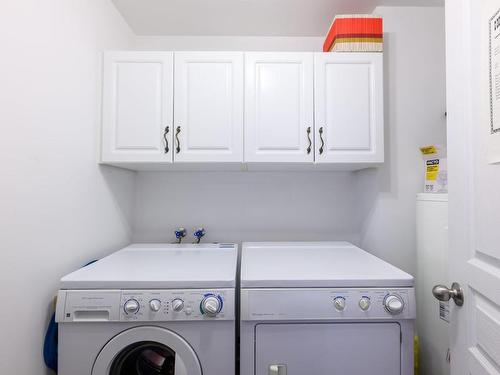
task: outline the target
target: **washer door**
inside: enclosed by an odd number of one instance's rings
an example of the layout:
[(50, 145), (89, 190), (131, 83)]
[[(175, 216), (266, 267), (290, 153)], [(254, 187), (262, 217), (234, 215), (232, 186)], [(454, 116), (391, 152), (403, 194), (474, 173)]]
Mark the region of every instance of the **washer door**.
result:
[(202, 375), (201, 367), (197, 355), (189, 344), (178, 335), (164, 328), (149, 326), (131, 328), (115, 336), (103, 347), (95, 361), (92, 371), (92, 375)]

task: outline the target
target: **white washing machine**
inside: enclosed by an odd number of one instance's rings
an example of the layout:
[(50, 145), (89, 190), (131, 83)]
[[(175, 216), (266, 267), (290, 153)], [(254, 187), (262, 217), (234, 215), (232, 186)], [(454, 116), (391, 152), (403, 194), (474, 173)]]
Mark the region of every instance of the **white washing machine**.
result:
[(157, 374), (180, 375), (235, 375), (235, 279), (237, 263), (237, 246), (232, 244), (171, 245), (159, 244), (134, 244), (62, 278), (55, 319), (59, 324), (59, 375), (144, 375)]
[(349, 243), (343, 242), (315, 242), (311, 243), (243, 243), (241, 269), (241, 352), (240, 365), (241, 375), (296, 375), (300, 374), (323, 375), (413, 375), (413, 342), (415, 313), (415, 300), (412, 276)]

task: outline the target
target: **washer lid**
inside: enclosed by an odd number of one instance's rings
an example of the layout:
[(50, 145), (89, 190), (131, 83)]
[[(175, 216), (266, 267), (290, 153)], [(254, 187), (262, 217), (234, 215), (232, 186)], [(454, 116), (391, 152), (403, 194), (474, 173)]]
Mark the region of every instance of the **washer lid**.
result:
[(188, 244), (134, 244), (116, 252), (90, 265), (80, 269), (63, 277), (60, 285), (61, 289), (155, 289), (159, 288), (168, 289), (184, 289), (199, 288), (203, 289), (220, 288), (235, 288), (235, 280), (237, 260), (237, 245), (231, 244), (202, 244), (198, 245)]
[(282, 242), (280, 243), (243, 243), (241, 273), (241, 287), (246, 288), (284, 288), (307, 287), (413, 287), (413, 277), (405, 272), (353, 245), (347, 242)]

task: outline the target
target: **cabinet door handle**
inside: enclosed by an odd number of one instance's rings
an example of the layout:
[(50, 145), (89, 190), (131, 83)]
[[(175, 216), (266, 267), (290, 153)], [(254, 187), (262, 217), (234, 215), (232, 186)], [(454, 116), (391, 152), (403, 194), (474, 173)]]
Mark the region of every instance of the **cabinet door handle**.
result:
[(323, 152), (324, 148), (323, 131), (323, 127), (321, 127), (319, 128), (319, 132), (321, 143), (321, 145), (319, 149), (319, 154), (321, 155)]
[(180, 151), (180, 142), (178, 136), (181, 131), (181, 127), (179, 125), (176, 129), (176, 134), (175, 134), (177, 145), (176, 149), (176, 153), (179, 153)]
[(164, 130), (163, 138), (164, 138), (165, 143), (165, 147), (164, 151), (166, 155), (169, 151), (169, 145), (168, 141), (167, 136), (169, 132), (169, 126), (166, 126)]
[(307, 136), (309, 144), (308, 145), (307, 150), (307, 154), (310, 154), (311, 150), (312, 144), (310, 136), (311, 131), (311, 127), (308, 127), (307, 130)]

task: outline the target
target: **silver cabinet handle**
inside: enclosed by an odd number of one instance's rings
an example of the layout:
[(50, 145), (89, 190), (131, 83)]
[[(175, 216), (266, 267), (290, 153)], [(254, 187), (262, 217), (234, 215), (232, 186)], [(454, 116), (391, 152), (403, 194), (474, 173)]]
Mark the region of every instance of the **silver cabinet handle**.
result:
[(319, 149), (319, 154), (321, 155), (323, 152), (324, 148), (323, 131), (323, 127), (321, 127), (319, 128), (319, 132), (321, 143), (321, 145)]
[(306, 129), (308, 141), (309, 143), (307, 149), (307, 154), (310, 154), (312, 145), (312, 142), (310, 136), (311, 131), (311, 127), (307, 127), (307, 131)]
[(169, 132), (169, 126), (166, 126), (164, 130), (163, 138), (164, 138), (165, 143), (165, 147), (164, 151), (166, 155), (169, 151), (169, 146), (167, 136)]
[(181, 127), (179, 125), (176, 129), (176, 134), (175, 134), (177, 145), (176, 149), (176, 153), (179, 153), (180, 151), (180, 142), (178, 136), (181, 131)]
[(457, 306), (462, 306), (464, 302), (464, 295), (463, 291), (461, 287), (458, 283), (454, 282), (450, 288), (445, 287), (447, 286), (441, 285), (437, 285), (433, 287), (432, 292), (435, 298), (441, 301), (448, 301), (452, 298)]
[(272, 364), (274, 365), (270, 365), (269, 368), (268, 375), (286, 375), (287, 373), (287, 369), (286, 365), (282, 364)]

